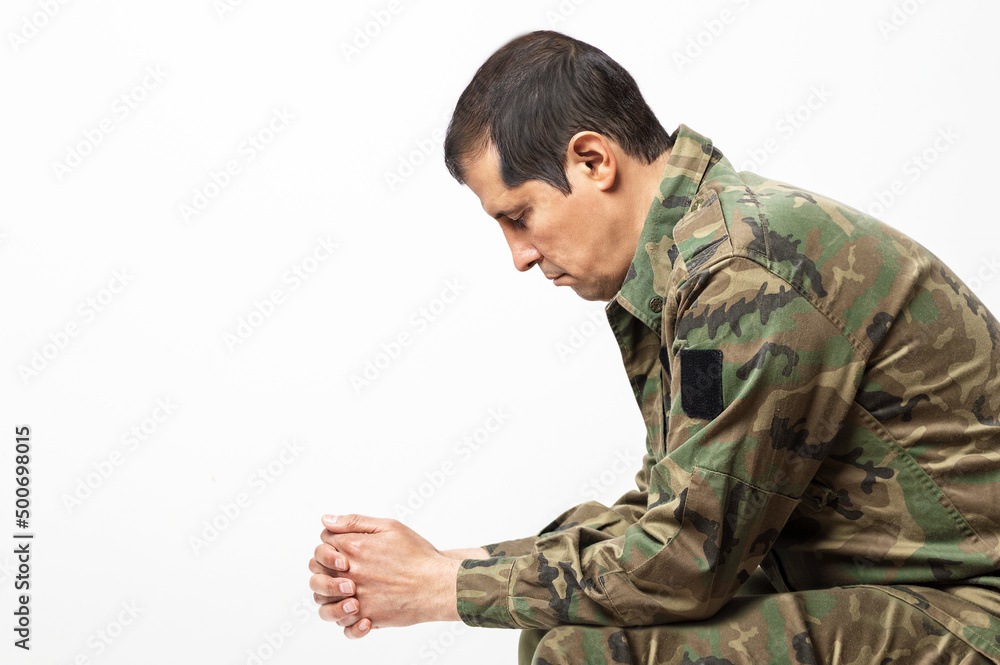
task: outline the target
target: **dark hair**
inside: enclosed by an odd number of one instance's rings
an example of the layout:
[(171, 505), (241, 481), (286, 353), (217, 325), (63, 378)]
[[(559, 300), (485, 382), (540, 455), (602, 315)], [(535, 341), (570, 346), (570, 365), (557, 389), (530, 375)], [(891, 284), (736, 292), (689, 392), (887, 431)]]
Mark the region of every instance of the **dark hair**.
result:
[(567, 194), (571, 191), (565, 172), (565, 155), (569, 140), (580, 131), (594, 131), (615, 140), (629, 156), (652, 163), (671, 146), (671, 139), (644, 100), (634, 79), (624, 68), (599, 49), (556, 31), (537, 31), (516, 38), (495, 52), (479, 69), (458, 100), (444, 141), (445, 161), (449, 172), (463, 185), (466, 163), (481, 156), (490, 144), (498, 151), (501, 177), (509, 188), (531, 179), (540, 179)]

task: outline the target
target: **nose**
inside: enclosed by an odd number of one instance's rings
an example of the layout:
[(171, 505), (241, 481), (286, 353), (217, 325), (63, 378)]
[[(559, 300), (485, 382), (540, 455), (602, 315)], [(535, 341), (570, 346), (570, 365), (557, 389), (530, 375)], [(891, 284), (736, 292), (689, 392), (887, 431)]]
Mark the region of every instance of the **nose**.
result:
[(524, 230), (520, 230), (509, 228), (503, 228), (504, 236), (511, 252), (514, 264), (517, 270), (523, 272), (531, 268), (543, 258), (541, 254), (529, 240), (525, 235)]
[(514, 264), (517, 270), (523, 272), (528, 270), (541, 260), (542, 256), (538, 250), (529, 242), (522, 240), (514, 240), (508, 239), (508, 244), (510, 248)]

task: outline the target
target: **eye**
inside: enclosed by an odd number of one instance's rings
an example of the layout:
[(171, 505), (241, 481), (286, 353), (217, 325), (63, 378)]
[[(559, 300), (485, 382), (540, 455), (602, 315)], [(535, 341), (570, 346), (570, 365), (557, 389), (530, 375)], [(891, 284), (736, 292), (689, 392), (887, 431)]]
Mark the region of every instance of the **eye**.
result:
[(525, 220), (527, 216), (528, 210), (524, 210), (519, 217), (515, 218), (510, 218), (511, 223), (516, 229), (521, 229), (525, 228)]

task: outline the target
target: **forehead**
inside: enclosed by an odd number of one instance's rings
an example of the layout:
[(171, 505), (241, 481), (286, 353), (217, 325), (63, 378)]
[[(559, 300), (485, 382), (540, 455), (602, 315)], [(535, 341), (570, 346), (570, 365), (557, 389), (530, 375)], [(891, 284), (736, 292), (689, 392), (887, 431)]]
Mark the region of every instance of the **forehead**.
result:
[(526, 183), (514, 188), (508, 188), (500, 176), (499, 158), (494, 148), (490, 147), (477, 156), (466, 163), (465, 168), (464, 179), (467, 185), (478, 197), (484, 210), (493, 218), (505, 213), (517, 212), (511, 208), (520, 205)]

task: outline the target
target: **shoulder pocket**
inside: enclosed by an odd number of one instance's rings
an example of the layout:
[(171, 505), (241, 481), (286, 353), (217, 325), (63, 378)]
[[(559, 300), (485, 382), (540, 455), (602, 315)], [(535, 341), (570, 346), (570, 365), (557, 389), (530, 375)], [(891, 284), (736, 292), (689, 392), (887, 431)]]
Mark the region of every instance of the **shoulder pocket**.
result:
[(692, 210), (679, 221), (674, 229), (673, 236), (675, 244), (689, 274), (694, 272), (722, 250), (726, 254), (731, 253), (732, 246), (729, 240), (729, 234), (718, 195), (714, 190), (707, 190), (699, 193), (692, 205)]

